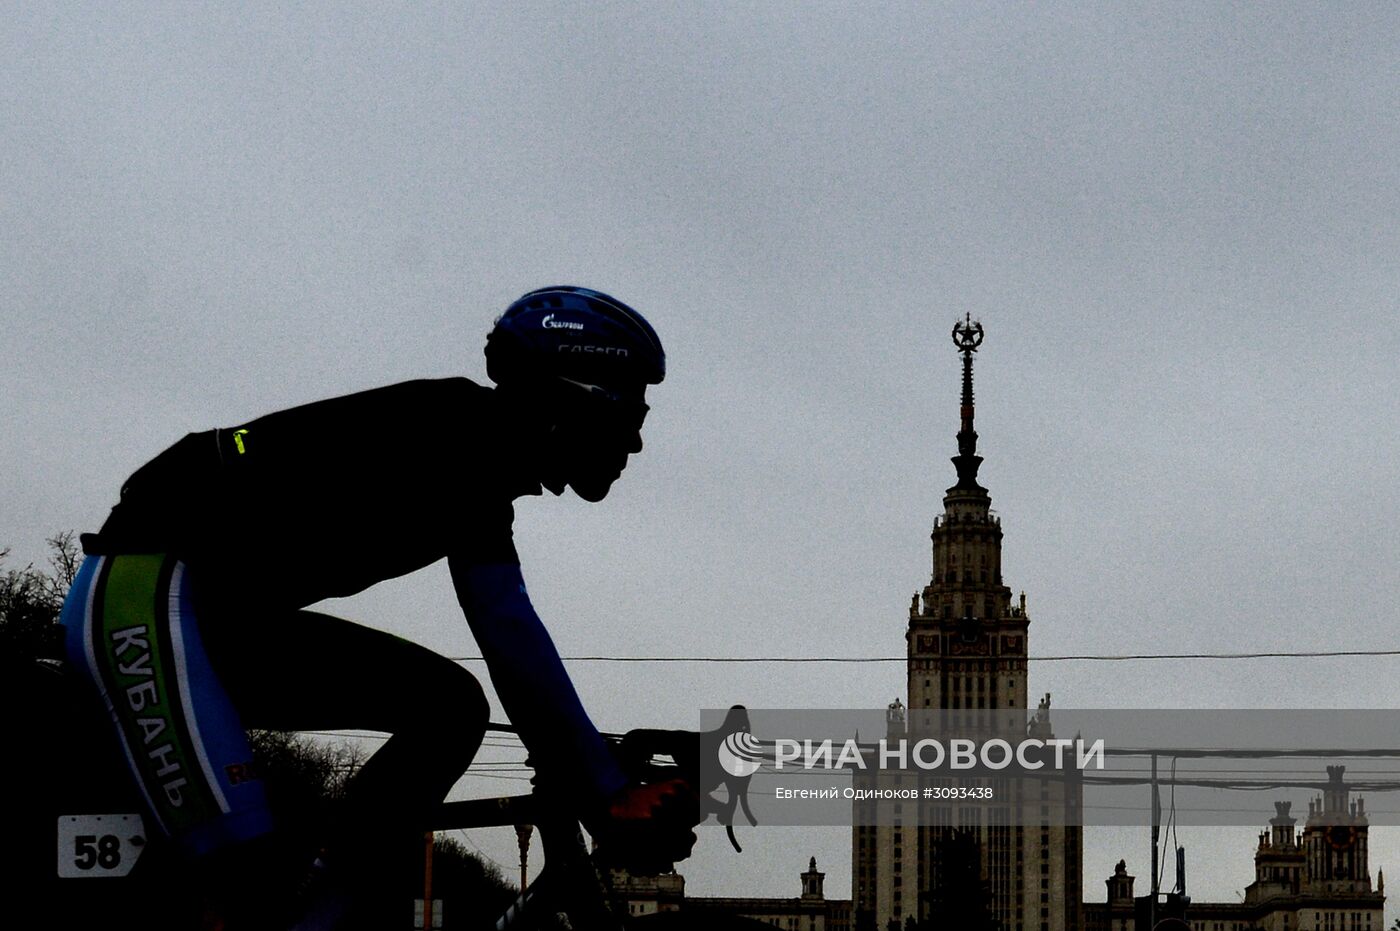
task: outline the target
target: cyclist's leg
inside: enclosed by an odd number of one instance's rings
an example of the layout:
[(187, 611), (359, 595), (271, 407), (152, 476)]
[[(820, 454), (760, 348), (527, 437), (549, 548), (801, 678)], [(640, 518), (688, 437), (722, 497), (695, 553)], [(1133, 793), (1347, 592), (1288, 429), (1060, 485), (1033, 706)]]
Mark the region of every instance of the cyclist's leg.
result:
[(236, 778), (237, 767), (247, 761), (246, 739), (236, 716), (211, 669), (199, 635), (201, 628), (187, 566), (165, 554), (130, 554), (85, 559), (62, 613), (70, 661), (85, 672), (111, 711), (134, 776), (158, 826), (196, 857), (229, 843), (261, 836), (270, 828), (260, 784)]
[(205, 639), (213, 664), (247, 726), (283, 730), (368, 729), (392, 734), (365, 764), (350, 785), (342, 831), (332, 837), (333, 853), (351, 865), (369, 863), (386, 844), (401, 850), (404, 844), (417, 843), (432, 807), (444, 798), (478, 750), (488, 718), (488, 705), (477, 679), (451, 660), (394, 635), (317, 612), (297, 611), (252, 619), (245, 616), (207, 625)]
[(164, 554), (118, 554), (86, 558), (62, 609), (69, 661), (87, 678), (108, 709), (134, 786), (143, 800), (150, 828), (171, 839), (181, 854), (177, 865), (190, 874), (161, 888), (173, 901), (212, 896), (236, 873), (244, 878), (240, 885), (256, 890), (266, 887), (268, 857), (233, 856), (233, 851), (265, 844), (273, 826), (260, 781), (249, 777), (251, 752), (233, 704), (214, 673), (203, 648), (191, 571), (181, 561)]

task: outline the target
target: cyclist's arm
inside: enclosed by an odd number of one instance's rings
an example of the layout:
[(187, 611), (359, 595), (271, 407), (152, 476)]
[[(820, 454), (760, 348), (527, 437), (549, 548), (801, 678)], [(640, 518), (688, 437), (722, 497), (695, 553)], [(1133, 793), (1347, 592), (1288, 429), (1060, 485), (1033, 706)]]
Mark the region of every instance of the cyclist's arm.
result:
[(485, 658), (492, 681), (509, 718), (515, 724), (536, 768), (550, 777), (582, 779), (596, 803), (607, 799), (623, 788), (628, 782), (582, 705), (550, 637), (528, 598), (518, 562), (477, 562), (462, 556), (449, 557), (449, 566), (459, 601)]

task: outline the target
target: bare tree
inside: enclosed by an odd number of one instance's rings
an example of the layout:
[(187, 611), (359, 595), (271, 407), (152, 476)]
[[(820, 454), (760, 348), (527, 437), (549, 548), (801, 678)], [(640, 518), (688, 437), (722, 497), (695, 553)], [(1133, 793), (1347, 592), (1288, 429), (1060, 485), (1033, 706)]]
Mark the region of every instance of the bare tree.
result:
[[(40, 657), (59, 658), (62, 654), (62, 631), (59, 620), (64, 600), (81, 563), (81, 555), (75, 543), (72, 530), (55, 534), (46, 541), (50, 550), (49, 569), (45, 570), (30, 564), (21, 569), (11, 569), (0, 574), (0, 658), (26, 660)], [(0, 549), (0, 563), (8, 557), (10, 548)]]

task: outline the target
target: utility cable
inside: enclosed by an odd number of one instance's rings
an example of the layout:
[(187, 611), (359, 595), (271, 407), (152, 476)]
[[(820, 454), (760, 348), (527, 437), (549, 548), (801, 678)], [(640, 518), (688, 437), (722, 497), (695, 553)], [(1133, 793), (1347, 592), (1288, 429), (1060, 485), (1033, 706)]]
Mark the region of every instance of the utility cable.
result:
[[(1329, 651), (1285, 651), (1108, 654), (1072, 654), (1025, 657), (1031, 662), (1109, 662), (1187, 660), (1237, 660), (1286, 658), (1290, 659), (1400, 656), (1400, 650), (1333, 650)], [(868, 657), (795, 657), (773, 656), (737, 657), (698, 656), (625, 656), (580, 655), (560, 657), (567, 662), (639, 663), (694, 663), (731, 664), (783, 663), (792, 664), (855, 664), (908, 662), (908, 656)], [(458, 656), (447, 658), (460, 663), (485, 662), (482, 656)]]

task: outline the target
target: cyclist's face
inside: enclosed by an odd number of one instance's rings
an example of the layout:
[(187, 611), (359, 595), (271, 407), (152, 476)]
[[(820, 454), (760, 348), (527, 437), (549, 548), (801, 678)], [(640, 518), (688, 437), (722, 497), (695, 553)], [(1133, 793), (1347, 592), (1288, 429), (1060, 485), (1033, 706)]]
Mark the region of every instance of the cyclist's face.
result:
[(634, 396), (606, 397), (600, 392), (588, 392), (586, 388), (580, 388), (566, 416), (557, 425), (554, 439), (558, 472), (556, 478), (560, 485), (568, 484), (578, 496), (590, 502), (602, 501), (625, 468), (629, 456), (642, 450), (641, 428), (648, 409), (638, 391)]

